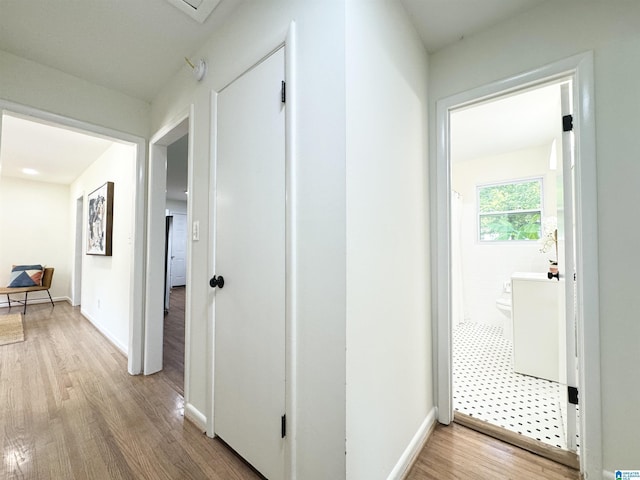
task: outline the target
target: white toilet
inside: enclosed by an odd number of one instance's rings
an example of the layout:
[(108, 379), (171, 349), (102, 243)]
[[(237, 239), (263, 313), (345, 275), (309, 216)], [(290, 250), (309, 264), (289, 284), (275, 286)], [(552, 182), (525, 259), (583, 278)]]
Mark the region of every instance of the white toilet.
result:
[(505, 317), (503, 328), (503, 334), (506, 339), (512, 340), (513, 336), (512, 311), (511, 282), (505, 282), (502, 295), (496, 300), (496, 307)]

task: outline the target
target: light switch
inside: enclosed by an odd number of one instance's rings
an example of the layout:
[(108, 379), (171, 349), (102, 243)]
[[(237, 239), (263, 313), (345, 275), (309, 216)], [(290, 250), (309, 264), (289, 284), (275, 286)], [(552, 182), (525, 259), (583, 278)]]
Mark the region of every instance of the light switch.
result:
[(199, 221), (195, 221), (193, 222), (192, 233), (192, 237), (193, 241), (199, 241)]

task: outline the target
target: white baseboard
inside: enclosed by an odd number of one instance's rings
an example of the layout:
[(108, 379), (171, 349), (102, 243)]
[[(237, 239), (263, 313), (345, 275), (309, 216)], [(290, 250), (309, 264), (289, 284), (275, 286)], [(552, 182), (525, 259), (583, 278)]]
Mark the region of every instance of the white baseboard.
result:
[(206, 417), (190, 403), (184, 403), (184, 417), (188, 420), (195, 424), (198, 428), (204, 432), (206, 431)]
[(81, 309), (80, 313), (93, 325), (96, 329), (126, 357), (128, 357), (128, 347), (120, 342), (107, 331), (94, 319), (85, 311)]
[[(36, 298), (28, 297), (28, 302), (27, 306), (34, 304), (41, 304), (46, 303), (50, 305), (51, 301), (48, 297), (40, 298)], [(12, 308), (24, 308), (24, 305), (18, 302), (18, 298), (14, 300), (15, 297), (12, 296)], [(60, 296), (62, 297), (52, 297), (53, 302), (66, 301), (70, 303), (70, 297)], [(8, 303), (5, 299), (4, 301), (0, 302), (2, 306), (1, 308), (9, 308)], [(25, 296), (21, 295), (21, 302), (24, 297)], [(13, 296), (18, 295), (16, 294), (12, 294)]]
[(603, 480), (615, 480), (615, 474), (612, 472), (604, 470), (603, 473)]
[(405, 478), (413, 464), (417, 456), (426, 442), (433, 426), (436, 420), (436, 410), (434, 406), (422, 423), (398, 461), (396, 465), (389, 475), (387, 480), (401, 480)]

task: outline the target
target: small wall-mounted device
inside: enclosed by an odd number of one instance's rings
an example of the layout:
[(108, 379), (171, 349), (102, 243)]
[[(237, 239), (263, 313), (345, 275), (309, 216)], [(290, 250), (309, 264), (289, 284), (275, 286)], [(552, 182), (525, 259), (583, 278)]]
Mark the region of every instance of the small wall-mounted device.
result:
[(198, 222), (197, 220), (193, 222), (192, 231), (192, 240), (195, 241), (199, 241), (199, 220)]
[(206, 73), (207, 69), (207, 65), (204, 59), (198, 60), (195, 64), (186, 57), (185, 56), (185, 60), (190, 67), (192, 68), (194, 77), (197, 81), (201, 81), (204, 77)]

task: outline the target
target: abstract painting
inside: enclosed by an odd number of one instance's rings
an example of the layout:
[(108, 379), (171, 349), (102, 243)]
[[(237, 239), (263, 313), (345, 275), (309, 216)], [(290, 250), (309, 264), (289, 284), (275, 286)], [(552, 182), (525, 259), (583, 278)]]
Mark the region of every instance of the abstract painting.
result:
[(113, 208), (114, 182), (107, 182), (88, 195), (88, 210), (87, 255), (93, 255), (112, 256), (112, 251)]

